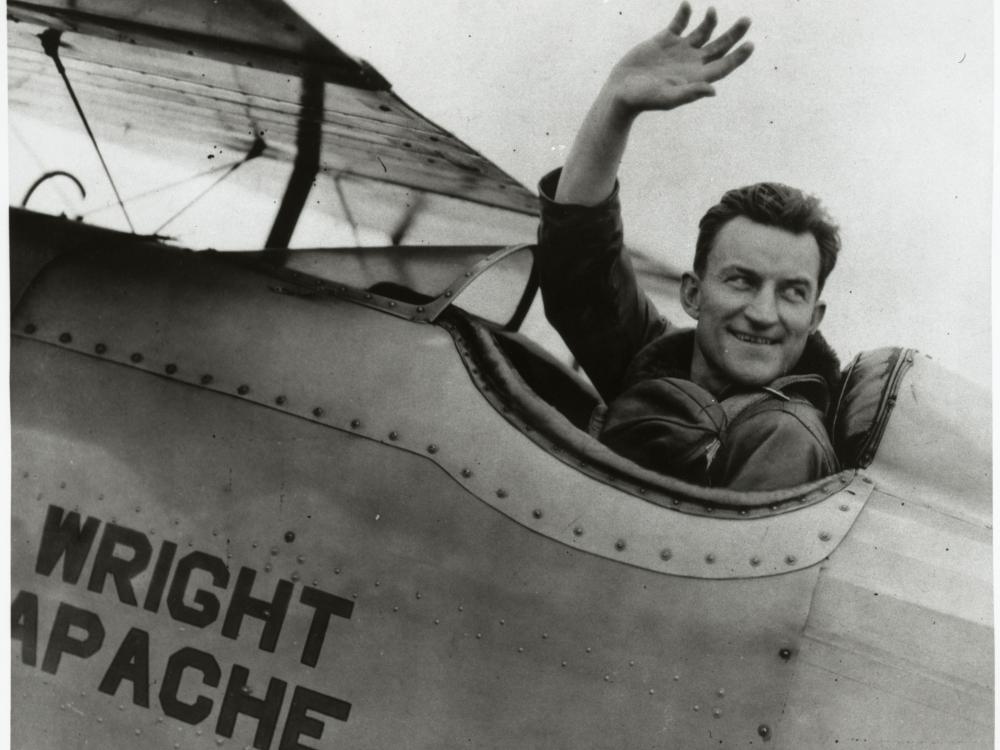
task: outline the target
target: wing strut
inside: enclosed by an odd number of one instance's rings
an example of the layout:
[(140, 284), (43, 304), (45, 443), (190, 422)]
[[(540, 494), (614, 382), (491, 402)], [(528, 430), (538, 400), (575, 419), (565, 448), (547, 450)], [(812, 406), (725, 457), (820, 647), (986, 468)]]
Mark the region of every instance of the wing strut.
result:
[(91, 128), (73, 89), (58, 53), (62, 31), (50, 28), (39, 35), (44, 52), (53, 59), (57, 70), (64, 81), (70, 96), (81, 119), (88, 135), (96, 151), (101, 164), (108, 178), (120, 208), (132, 233), (136, 233), (135, 229), (125, 208), (118, 190)]
[[(311, 65), (302, 77), (301, 106), (298, 124), (297, 143), (297, 152), (292, 173), (265, 247), (287, 250), (294, 228), (303, 209), (319, 167), (322, 134), (321, 127), (324, 102), (324, 82), (317, 68)], [(278, 255), (277, 261), (282, 264), (286, 258)]]

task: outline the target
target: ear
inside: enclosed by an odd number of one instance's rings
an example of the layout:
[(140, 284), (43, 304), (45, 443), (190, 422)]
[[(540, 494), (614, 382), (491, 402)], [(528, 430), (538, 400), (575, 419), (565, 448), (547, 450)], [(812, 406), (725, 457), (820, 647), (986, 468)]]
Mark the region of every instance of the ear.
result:
[(681, 278), (680, 300), (684, 311), (692, 318), (696, 320), (699, 318), (700, 310), (700, 279), (694, 274), (690, 272), (685, 272)]
[(824, 317), (826, 309), (826, 302), (821, 300), (816, 303), (813, 311), (810, 326), (808, 332), (813, 333), (817, 331)]

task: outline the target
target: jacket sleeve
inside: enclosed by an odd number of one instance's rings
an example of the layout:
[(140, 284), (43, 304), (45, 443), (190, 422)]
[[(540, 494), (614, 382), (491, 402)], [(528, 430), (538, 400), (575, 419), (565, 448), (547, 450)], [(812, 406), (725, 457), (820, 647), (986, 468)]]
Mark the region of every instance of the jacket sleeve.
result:
[(642, 347), (666, 331), (670, 326), (639, 287), (630, 261), (624, 249), (617, 183), (613, 194), (596, 206), (560, 204), (553, 200), (560, 173), (557, 169), (544, 177), (539, 184), (541, 216), (535, 259), (546, 315), (607, 403), (619, 394), (626, 369), (633, 358)]

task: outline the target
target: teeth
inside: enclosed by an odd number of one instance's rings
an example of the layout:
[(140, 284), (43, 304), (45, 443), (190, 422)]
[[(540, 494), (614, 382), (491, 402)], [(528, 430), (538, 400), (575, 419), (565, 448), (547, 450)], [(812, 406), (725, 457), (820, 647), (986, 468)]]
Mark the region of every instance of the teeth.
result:
[(747, 335), (746, 334), (736, 333), (735, 336), (740, 340), (748, 343), (757, 344), (770, 344), (774, 343), (771, 339)]

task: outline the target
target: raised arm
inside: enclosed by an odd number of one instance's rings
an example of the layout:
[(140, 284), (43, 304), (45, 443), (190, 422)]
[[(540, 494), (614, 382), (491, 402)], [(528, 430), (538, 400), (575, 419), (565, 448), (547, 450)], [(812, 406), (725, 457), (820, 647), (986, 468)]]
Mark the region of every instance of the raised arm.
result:
[(753, 49), (752, 43), (745, 43), (733, 50), (734, 45), (743, 37), (750, 25), (750, 19), (741, 18), (727, 31), (710, 42), (717, 23), (715, 9), (709, 8), (702, 22), (686, 36), (682, 36), (691, 16), (691, 6), (683, 1), (670, 25), (655, 36), (632, 49), (615, 65), (582, 124), (564, 166), (555, 197), (556, 202), (595, 206), (611, 194), (632, 123), (640, 113), (652, 110), (669, 110), (715, 93), (711, 83), (725, 77), (748, 59)]

